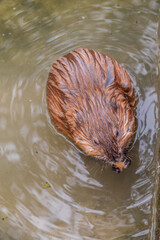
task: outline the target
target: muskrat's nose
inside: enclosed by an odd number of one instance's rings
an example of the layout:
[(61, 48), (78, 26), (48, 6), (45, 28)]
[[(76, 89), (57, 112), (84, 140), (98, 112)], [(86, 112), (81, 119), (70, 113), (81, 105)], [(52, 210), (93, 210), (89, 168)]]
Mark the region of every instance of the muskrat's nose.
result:
[(131, 161), (130, 158), (129, 158), (125, 156), (124, 160), (122, 161), (124, 162), (117, 162), (113, 164), (112, 169), (114, 171), (117, 173), (121, 173), (123, 170), (123, 169), (127, 168), (131, 165)]
[(118, 167), (115, 165), (113, 165), (112, 168), (112, 170), (116, 172), (116, 173), (120, 173), (122, 170)]
[(113, 164), (112, 169), (114, 171), (117, 173), (118, 173), (122, 172), (125, 167), (124, 163), (122, 162), (117, 162)]

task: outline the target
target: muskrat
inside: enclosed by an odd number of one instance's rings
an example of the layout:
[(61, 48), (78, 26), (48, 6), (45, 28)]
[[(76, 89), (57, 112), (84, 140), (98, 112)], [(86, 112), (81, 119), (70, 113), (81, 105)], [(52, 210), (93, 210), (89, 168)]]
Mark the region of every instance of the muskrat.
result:
[(109, 57), (94, 50), (82, 49), (73, 51), (55, 61), (50, 70), (47, 85), (47, 103), (49, 112), (51, 119), (55, 126), (88, 155), (104, 161), (111, 164), (113, 169), (118, 173), (129, 166), (131, 161), (126, 155), (132, 137), (136, 131), (136, 97), (133, 83), (129, 76), (122, 66), (116, 61)]

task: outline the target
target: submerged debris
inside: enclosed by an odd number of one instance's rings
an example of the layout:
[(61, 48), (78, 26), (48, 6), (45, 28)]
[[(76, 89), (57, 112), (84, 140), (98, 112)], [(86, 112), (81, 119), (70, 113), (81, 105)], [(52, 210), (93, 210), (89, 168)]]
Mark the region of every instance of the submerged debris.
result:
[(51, 188), (50, 184), (47, 182), (45, 184), (45, 188)]

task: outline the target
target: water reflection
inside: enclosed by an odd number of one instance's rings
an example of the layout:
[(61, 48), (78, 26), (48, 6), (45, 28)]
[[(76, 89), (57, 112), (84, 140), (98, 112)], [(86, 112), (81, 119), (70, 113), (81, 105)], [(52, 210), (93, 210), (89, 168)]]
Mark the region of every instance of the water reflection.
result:
[[(8, 240), (15, 239), (72, 239), (76, 240), (87, 239), (115, 239), (119, 240), (132, 239), (154, 239), (154, 228), (151, 220), (153, 197), (155, 187), (156, 165), (156, 129), (158, 125), (158, 117), (157, 58), (158, 50), (157, 37), (158, 23), (157, 19), (159, 6), (157, 1), (124, 1), (120, 3), (115, 0), (110, 2), (101, 0), (99, 4), (95, 1), (44, 1), (15, 1), (7, 7), (8, 0), (0, 2), (0, 9), (2, 25), (0, 39), (1, 102), (0, 107), (0, 127), (1, 131), (0, 148), (1, 163), (0, 174), (1, 178), (0, 199), (1, 210), (0, 238)], [(111, 169), (81, 153), (75, 146), (57, 132), (52, 125), (46, 109), (45, 90), (49, 68), (55, 59), (78, 47), (94, 48), (117, 59), (127, 70), (134, 82), (139, 100), (137, 108), (138, 128), (134, 145), (129, 154), (132, 159), (132, 166), (118, 176)], [(50, 184), (51, 188), (45, 188), (46, 181)]]

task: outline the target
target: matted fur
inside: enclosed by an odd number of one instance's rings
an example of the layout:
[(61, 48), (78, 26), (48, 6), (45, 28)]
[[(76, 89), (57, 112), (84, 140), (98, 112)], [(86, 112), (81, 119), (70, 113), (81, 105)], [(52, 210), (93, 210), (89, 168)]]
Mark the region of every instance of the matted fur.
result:
[(100, 158), (110, 163), (119, 162), (123, 162), (125, 149), (127, 148), (131, 138), (135, 132), (135, 127), (136, 123), (135, 118), (135, 113), (136, 99), (133, 84), (130, 78), (125, 70), (117, 61), (94, 50), (82, 49), (78, 49), (57, 60), (50, 69), (47, 85), (47, 99), (48, 109), (52, 120), (56, 127), (79, 147), (88, 155)]

